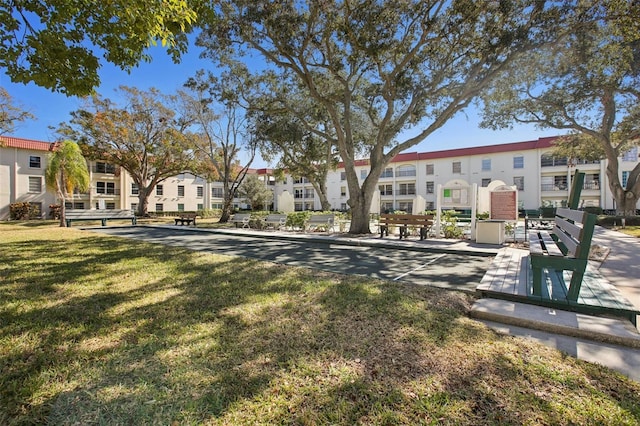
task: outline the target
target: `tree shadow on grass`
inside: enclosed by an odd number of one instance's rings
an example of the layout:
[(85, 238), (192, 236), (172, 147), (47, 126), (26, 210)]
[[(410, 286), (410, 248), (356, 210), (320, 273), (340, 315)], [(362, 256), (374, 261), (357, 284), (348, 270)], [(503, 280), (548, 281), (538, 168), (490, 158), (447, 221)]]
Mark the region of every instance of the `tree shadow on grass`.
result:
[[(10, 251), (21, 255), (11, 261), (19, 268), (0, 287), (5, 305), (0, 312), (0, 339), (16, 343), (0, 355), (1, 377), (0, 395), (6, 403), (0, 417), (16, 423), (89, 424), (180, 423), (356, 423), (412, 423), (454, 415), (467, 424), (476, 419), (517, 421), (519, 408), (507, 406), (496, 396), (504, 383), (521, 388), (521, 366), (500, 359), (504, 352), (514, 348), (465, 316), (472, 297), (461, 293), (346, 276), (233, 257), (210, 255), (163, 246), (99, 237), (87, 237), (74, 242), (49, 244), (47, 257), (38, 267), (33, 250), (42, 242), (13, 244)], [(534, 390), (525, 390), (530, 407), (541, 402)], [(486, 417), (495, 404), (504, 404), (500, 416)], [(31, 268), (40, 268), (32, 275), (41, 279), (20, 283), (20, 276), (30, 276)], [(497, 341), (489, 357), (483, 353), (486, 341)], [(29, 299), (38, 302), (29, 309)]]

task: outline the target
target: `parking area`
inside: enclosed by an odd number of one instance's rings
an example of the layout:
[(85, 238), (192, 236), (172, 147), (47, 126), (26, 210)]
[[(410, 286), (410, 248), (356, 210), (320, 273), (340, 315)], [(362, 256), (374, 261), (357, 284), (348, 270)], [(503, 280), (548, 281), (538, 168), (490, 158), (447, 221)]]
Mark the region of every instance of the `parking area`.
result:
[(409, 240), (402, 248), (394, 249), (390, 246), (378, 245), (352, 245), (327, 239), (310, 237), (305, 239), (289, 238), (281, 235), (269, 234), (254, 235), (189, 229), (174, 227), (138, 226), (134, 227), (109, 227), (91, 228), (91, 231), (153, 243), (184, 247), (189, 249), (233, 256), (238, 256), (295, 266), (313, 268), (343, 274), (351, 274), (395, 281), (473, 292), (485, 273), (491, 261), (492, 257), (479, 253), (463, 253), (432, 251), (417, 246), (413, 251)]

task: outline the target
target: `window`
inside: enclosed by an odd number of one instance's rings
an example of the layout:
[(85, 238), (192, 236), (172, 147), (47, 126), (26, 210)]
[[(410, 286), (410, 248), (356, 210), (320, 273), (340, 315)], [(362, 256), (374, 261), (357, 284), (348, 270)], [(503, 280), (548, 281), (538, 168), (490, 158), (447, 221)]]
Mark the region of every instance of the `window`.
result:
[(481, 183), (481, 187), (488, 187), (491, 182), (491, 178), (483, 178)]
[(347, 190), (345, 186), (341, 186), (340, 190), (341, 192), (341, 196), (344, 197), (346, 196)]
[(367, 179), (366, 178), (368, 175), (368, 170), (364, 169), (363, 168), (360, 172), (360, 176), (361, 180)]
[(638, 160), (638, 147), (634, 146), (622, 156), (622, 161), (629, 162), (634, 162)]
[(427, 201), (426, 204), (426, 210), (435, 210), (435, 202), (433, 201)]
[(382, 196), (389, 195), (393, 195), (393, 186), (391, 185), (379, 185), (379, 189), (381, 197)]
[(177, 189), (178, 195), (178, 197), (184, 197), (185, 189), (184, 185), (178, 185)]
[(178, 203), (177, 208), (179, 212), (184, 212), (184, 204), (182, 203)]
[(137, 184), (133, 183), (131, 185), (131, 195), (139, 195), (139, 188)]
[(416, 170), (415, 166), (411, 165), (402, 165), (397, 168), (397, 172), (396, 176), (399, 177), (412, 177), (416, 176)]
[(514, 184), (517, 188), (518, 190), (523, 191), (524, 189), (524, 177), (522, 176), (517, 176), (515, 177), (514, 178)]
[(41, 157), (39, 156), (30, 156), (29, 159), (29, 167), (32, 168), (37, 168), (37, 169), (41, 168)]
[(197, 192), (196, 197), (199, 198), (203, 198), (204, 191), (202, 190), (205, 189), (201, 186), (197, 186)]
[(435, 185), (433, 181), (427, 181), (426, 184), (426, 193), (429, 194), (433, 194), (435, 191)]
[(294, 192), (294, 198), (297, 199), (302, 199), (304, 196), (304, 190), (300, 189), (295, 189)]
[(341, 181), (345, 181), (346, 179), (346, 172), (341, 172), (340, 175), (340, 179)]
[(382, 173), (380, 177), (381, 178), (385, 178), (392, 177), (394, 176), (393, 172), (393, 168), (386, 168)]
[(156, 188), (156, 195), (161, 196), (163, 195), (163, 185), (157, 185)]
[(212, 197), (217, 198), (223, 198), (224, 193), (224, 189), (223, 188), (215, 187), (213, 188), (212, 189)]
[(102, 162), (96, 162), (94, 169), (96, 173), (113, 174), (115, 174), (115, 167), (114, 165)]
[(434, 175), (434, 164), (426, 164), (426, 175)]
[(452, 163), (452, 173), (459, 174), (461, 173), (461, 162), (457, 161)]
[(42, 191), (42, 178), (40, 177), (29, 177), (29, 192), (32, 193), (41, 193)]
[(304, 190), (304, 198), (313, 198), (315, 197), (315, 193), (313, 188), (309, 188)]
[(163, 212), (163, 204), (161, 203), (156, 203), (155, 207), (155, 211), (158, 212)]
[(541, 167), (564, 166), (568, 165), (568, 161), (567, 157), (553, 157), (550, 153), (546, 153), (541, 156)]
[(75, 209), (84, 210), (85, 208), (85, 206), (83, 202), (65, 202), (65, 208), (70, 209)]
[(516, 169), (520, 169), (524, 168), (524, 157), (522, 156), (514, 156), (513, 159), (513, 168)]
[(138, 207), (138, 204), (136, 203), (131, 203), (130, 205), (130, 209), (134, 211), (137, 211)]
[(482, 163), (481, 168), (482, 171), (490, 171), (491, 169), (491, 159), (482, 159)]
[(115, 208), (115, 203), (113, 202), (107, 202), (109, 203), (105, 203), (105, 209), (110, 210), (114, 210)]
[(393, 203), (391, 202), (385, 202), (381, 203), (381, 212), (383, 212), (388, 213), (393, 212)]
[(115, 183), (113, 182), (102, 182), (98, 181), (97, 183), (96, 181), (96, 193), (101, 194), (115, 195)]
[(398, 210), (403, 211), (408, 213), (412, 212), (413, 208), (413, 202), (411, 201), (400, 201), (398, 204)]
[(398, 185), (399, 195), (415, 195), (415, 183), (402, 183)]
[(628, 179), (629, 175), (629, 171), (623, 171), (622, 174), (622, 181), (621, 183), (623, 188), (626, 188), (627, 186)]
[(204, 204), (197, 204), (197, 210), (201, 211), (202, 210), (204, 209)]

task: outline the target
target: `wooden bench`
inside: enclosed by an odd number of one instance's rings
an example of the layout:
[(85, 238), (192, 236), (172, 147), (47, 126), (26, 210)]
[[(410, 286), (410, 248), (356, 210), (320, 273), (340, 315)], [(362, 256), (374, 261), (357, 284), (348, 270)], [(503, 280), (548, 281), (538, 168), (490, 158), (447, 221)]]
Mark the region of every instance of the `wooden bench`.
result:
[(175, 218), (175, 225), (177, 226), (178, 224), (183, 225), (190, 225), (192, 221), (195, 228), (196, 224), (197, 213), (196, 215), (196, 213), (184, 213), (179, 215), (179, 217)]
[(321, 229), (327, 232), (332, 232), (335, 221), (335, 216), (332, 214), (317, 214), (310, 217), (306, 223), (306, 229), (310, 231), (316, 231)]
[(529, 232), (529, 244), (533, 281), (533, 296), (542, 296), (543, 267), (561, 271), (572, 271), (572, 277), (566, 293), (567, 300), (575, 302), (578, 298), (585, 270), (587, 266), (593, 233), (597, 218), (595, 215), (581, 211), (564, 208), (558, 208), (554, 220), (554, 225), (551, 231), (538, 230)]
[(106, 226), (108, 220), (131, 220), (132, 225), (137, 225), (137, 220), (133, 210), (119, 210), (115, 209), (95, 210), (73, 209), (65, 210), (65, 221), (67, 227), (71, 227), (71, 222), (76, 221), (101, 221), (102, 226)]
[(400, 233), (400, 239), (409, 237), (409, 226), (414, 226), (420, 229), (420, 240), (427, 238), (427, 235), (433, 224), (433, 215), (392, 214), (380, 214), (379, 224), (380, 238), (383, 238), (386, 234), (388, 237), (389, 227), (392, 226), (398, 226)]
[(250, 228), (250, 224), (251, 214), (237, 213), (233, 215), (233, 217), (231, 221), (235, 224), (236, 228), (240, 227), (245, 228)]
[(276, 231), (286, 226), (287, 214), (270, 214), (263, 218), (262, 221), (264, 225), (264, 228), (274, 228)]

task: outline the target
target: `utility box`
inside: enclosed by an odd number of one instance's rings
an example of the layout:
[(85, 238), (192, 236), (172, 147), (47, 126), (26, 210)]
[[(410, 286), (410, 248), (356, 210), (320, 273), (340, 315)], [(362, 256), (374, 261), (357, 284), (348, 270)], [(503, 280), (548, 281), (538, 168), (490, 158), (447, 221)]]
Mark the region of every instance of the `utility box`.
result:
[(476, 243), (487, 244), (494, 244), (499, 245), (505, 243), (505, 221), (495, 220), (486, 220), (482, 221), (478, 221), (476, 225)]

